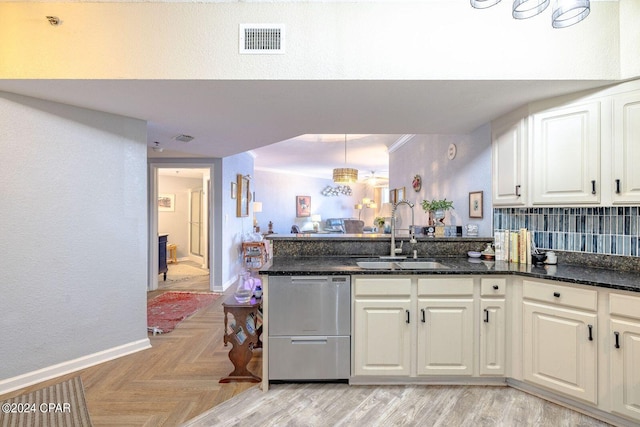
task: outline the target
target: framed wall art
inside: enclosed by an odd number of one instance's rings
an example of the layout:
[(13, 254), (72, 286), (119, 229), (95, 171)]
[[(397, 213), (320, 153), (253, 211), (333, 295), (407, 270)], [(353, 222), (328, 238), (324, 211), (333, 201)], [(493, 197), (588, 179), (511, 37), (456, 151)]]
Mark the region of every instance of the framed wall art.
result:
[(158, 201), (157, 205), (158, 207), (158, 211), (162, 212), (175, 211), (175, 194), (158, 194)]
[(237, 199), (237, 217), (244, 217), (249, 216), (249, 204), (251, 200), (250, 183), (248, 176), (244, 176), (241, 174), (237, 174)]
[(311, 215), (310, 202), (311, 204), (310, 196), (296, 196), (296, 217), (308, 217)]
[(478, 191), (476, 192), (469, 192), (469, 218), (483, 218), (483, 191)]
[(236, 199), (237, 197), (237, 183), (235, 182), (231, 182), (231, 188), (230, 193), (231, 199)]

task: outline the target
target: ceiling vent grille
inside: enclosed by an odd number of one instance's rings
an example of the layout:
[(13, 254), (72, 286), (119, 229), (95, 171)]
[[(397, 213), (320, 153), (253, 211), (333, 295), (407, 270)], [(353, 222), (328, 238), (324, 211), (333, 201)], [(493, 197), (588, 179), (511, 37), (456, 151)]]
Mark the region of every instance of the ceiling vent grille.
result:
[(284, 24), (240, 24), (239, 33), (239, 50), (240, 54), (285, 54), (285, 28)]

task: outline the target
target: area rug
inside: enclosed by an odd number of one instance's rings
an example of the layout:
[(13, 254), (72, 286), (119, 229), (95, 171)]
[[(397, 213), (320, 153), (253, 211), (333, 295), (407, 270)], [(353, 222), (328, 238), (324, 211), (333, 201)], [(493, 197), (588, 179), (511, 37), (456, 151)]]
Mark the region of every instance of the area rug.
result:
[(195, 276), (206, 276), (210, 274), (207, 270), (182, 263), (177, 264), (173, 263), (168, 265), (167, 279), (166, 282), (173, 282), (180, 281), (191, 278)]
[(78, 376), (69, 380), (0, 402), (2, 409), (0, 413), (0, 426), (4, 427), (15, 426), (68, 427), (84, 427), (92, 425), (85, 399), (82, 379)]
[(155, 334), (158, 333), (166, 333), (172, 331), (179, 323), (195, 313), (200, 309), (210, 304), (218, 298), (220, 294), (208, 293), (184, 292), (166, 292), (148, 301), (147, 306), (148, 329)]

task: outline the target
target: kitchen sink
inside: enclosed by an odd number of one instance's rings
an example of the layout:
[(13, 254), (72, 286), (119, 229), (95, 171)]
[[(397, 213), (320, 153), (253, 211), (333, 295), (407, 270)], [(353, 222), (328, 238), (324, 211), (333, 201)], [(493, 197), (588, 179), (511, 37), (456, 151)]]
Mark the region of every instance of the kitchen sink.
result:
[(401, 261), (403, 262), (395, 261), (358, 261), (356, 266), (366, 269), (384, 269), (388, 270), (397, 269), (417, 270), (440, 269), (446, 269), (450, 268), (436, 261)]
[(356, 264), (360, 267), (366, 269), (393, 269), (397, 267), (397, 263), (389, 261), (360, 261)]
[(402, 269), (414, 269), (418, 270), (425, 269), (447, 269), (450, 268), (438, 262), (432, 261), (405, 261), (395, 263)]

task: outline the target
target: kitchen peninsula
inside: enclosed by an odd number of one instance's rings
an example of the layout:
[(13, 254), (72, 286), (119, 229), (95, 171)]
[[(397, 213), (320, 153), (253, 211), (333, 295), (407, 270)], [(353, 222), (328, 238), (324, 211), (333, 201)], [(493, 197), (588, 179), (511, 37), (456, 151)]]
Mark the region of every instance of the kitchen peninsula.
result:
[[(389, 235), (341, 235), (328, 237), (313, 235), (270, 236), (274, 257), (261, 271), (265, 286), (265, 344), (263, 374), (263, 389), (269, 386), (269, 340), (269, 329), (270, 286), (286, 278), (310, 284), (312, 278), (346, 277), (350, 284), (351, 349), (334, 359), (349, 358), (351, 367), (347, 381), (351, 384), (395, 384), (399, 383), (508, 385), (617, 425), (630, 426), (640, 422), (640, 373), (635, 369), (640, 351), (640, 270), (637, 257), (607, 257), (559, 252), (557, 265), (535, 266), (466, 258), (466, 252), (482, 250), (491, 239), (458, 237), (436, 238), (420, 237), (413, 245), (403, 236), (395, 239), (403, 242), (403, 253), (408, 259), (379, 263), (389, 252)], [(312, 366), (326, 341), (317, 340), (306, 345), (291, 345), (289, 349), (305, 348), (304, 363), (295, 365), (296, 354), (291, 354), (292, 366)], [(332, 309), (317, 299), (317, 311)], [(434, 268), (411, 268), (412, 263), (423, 263)], [(597, 266), (616, 265), (615, 269), (593, 268)], [(299, 371), (297, 381), (305, 378)], [(413, 260), (413, 250), (417, 251), (417, 259)]]

